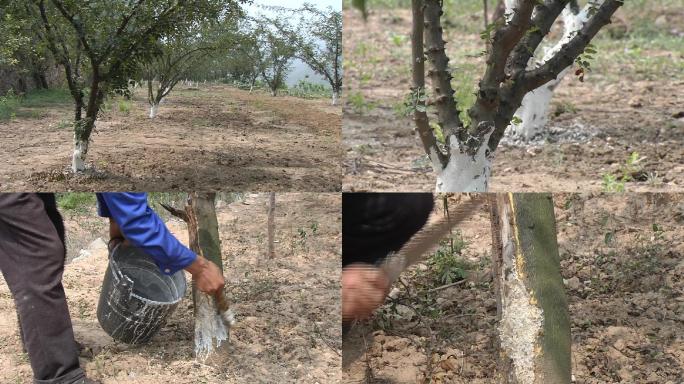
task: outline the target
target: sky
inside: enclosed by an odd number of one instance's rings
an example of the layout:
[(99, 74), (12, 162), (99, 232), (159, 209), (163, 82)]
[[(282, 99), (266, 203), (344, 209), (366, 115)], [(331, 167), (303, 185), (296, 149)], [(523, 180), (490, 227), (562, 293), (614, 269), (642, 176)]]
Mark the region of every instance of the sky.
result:
[[(254, 0), (252, 4), (246, 6), (248, 9), (253, 7), (254, 11), (250, 10), (251, 13), (257, 10), (264, 12), (263, 10), (257, 8), (258, 5), (280, 6), (290, 8), (299, 8), (305, 3), (313, 4), (320, 9), (324, 9), (330, 6), (339, 11), (342, 9), (342, 0)], [(307, 81), (319, 83), (327, 85), (329, 83), (320, 76), (315, 73), (304, 63), (299, 60), (294, 60), (292, 64), (292, 70), (286, 81), (289, 87), (295, 85), (301, 80), (307, 79)]]

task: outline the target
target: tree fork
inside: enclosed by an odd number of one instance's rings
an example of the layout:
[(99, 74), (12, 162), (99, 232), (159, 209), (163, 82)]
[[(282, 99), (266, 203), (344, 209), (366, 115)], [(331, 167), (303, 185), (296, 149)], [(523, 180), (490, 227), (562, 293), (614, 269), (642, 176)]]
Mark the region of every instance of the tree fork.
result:
[(538, 384), (546, 383), (569, 384), (571, 380), (571, 342), (569, 313), (560, 268), (552, 196), (548, 194), (515, 194), (510, 193), (490, 196), (493, 242), (493, 263), (499, 322), (499, 342), (501, 346), (500, 381), (505, 383)]

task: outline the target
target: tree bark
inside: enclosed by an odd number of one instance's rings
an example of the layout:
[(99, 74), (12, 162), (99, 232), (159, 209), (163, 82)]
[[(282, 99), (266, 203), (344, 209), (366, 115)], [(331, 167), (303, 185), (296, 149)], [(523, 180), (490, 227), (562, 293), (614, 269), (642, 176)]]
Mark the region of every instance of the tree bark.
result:
[(276, 200), (276, 196), (275, 192), (269, 194), (268, 219), (268, 258), (272, 260), (275, 256), (275, 214)]
[(492, 219), (493, 249), (493, 264), (499, 321), (500, 365), (500, 376), (498, 381), (503, 383), (536, 384), (550, 383), (571, 384), (571, 341), (569, 313), (560, 268), (552, 196), (548, 194), (509, 194), (494, 195), (490, 196)]
[[(198, 255), (214, 263), (223, 271), (218, 223), (215, 208), (215, 193), (203, 193), (193, 192), (188, 195), (187, 203), (183, 211), (166, 206), (163, 207), (174, 215), (184, 220), (188, 227), (190, 249)], [(195, 324), (195, 355), (204, 359), (214, 348), (213, 344), (215, 339), (217, 345), (228, 339), (229, 333), (219, 316), (214, 297), (208, 295), (196, 289), (194, 280), (192, 290), (194, 306)]]

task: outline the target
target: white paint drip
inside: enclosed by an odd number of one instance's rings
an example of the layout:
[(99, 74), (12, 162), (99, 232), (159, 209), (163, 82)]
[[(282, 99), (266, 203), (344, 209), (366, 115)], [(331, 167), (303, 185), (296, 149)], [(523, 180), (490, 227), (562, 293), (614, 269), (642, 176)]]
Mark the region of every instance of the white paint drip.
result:
[(74, 149), (72, 157), (72, 170), (74, 173), (81, 172), (85, 170), (85, 159), (88, 148), (88, 142), (76, 139), (75, 142)]
[[(217, 349), (223, 341), (228, 340), (229, 332), (220, 316), (217, 313), (217, 309), (213, 298), (203, 293), (196, 295), (195, 332), (195, 354), (198, 359), (205, 360), (214, 349), (214, 341), (216, 344)], [(234, 316), (232, 313), (228, 315), (234, 320)]]
[(450, 141), (451, 145), (450, 155), (447, 166), (442, 168), (433, 152), (433, 166), (437, 173), (436, 192), (487, 192), (489, 180), (491, 173), (492, 155), (488, 156), (488, 148), (487, 143), (492, 133), (484, 135), (482, 143), (477, 153), (473, 156), (462, 152), (458, 145), (458, 141), (456, 137), (452, 136)]
[[(521, 138), (527, 142), (542, 133), (548, 122), (548, 112), (551, 100), (555, 89), (570, 70), (572, 65), (562, 71), (556, 79), (550, 81), (537, 89), (530, 92), (524, 97), (520, 108), (516, 111), (515, 115), (522, 121), (520, 124), (512, 124), (506, 129), (515, 137)], [(550, 59), (566, 44), (570, 41), (589, 19), (589, 4), (576, 15), (571, 10), (569, 5), (562, 11), (562, 17), (564, 25), (564, 33), (560, 40), (553, 46), (544, 48), (544, 54), (542, 60), (536, 61), (533, 57), (529, 66), (534, 67), (541, 66)]]

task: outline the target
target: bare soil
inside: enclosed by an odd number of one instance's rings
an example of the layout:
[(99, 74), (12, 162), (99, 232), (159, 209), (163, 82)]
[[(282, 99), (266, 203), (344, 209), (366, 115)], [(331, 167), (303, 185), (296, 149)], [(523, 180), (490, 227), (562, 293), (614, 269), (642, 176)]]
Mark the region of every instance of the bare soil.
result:
[[(588, 194), (557, 194), (554, 198), (561, 266), (571, 317), (573, 378), (575, 383), (661, 383), (676, 384), (684, 382), (684, 241), (684, 194), (630, 194), (626, 195)], [(488, 213), (484, 209), (458, 228), (466, 244), (458, 257), (465, 266), (467, 277), (454, 286), (447, 287), (437, 280), (436, 270), (430, 261), (412, 267), (394, 287), (389, 299), (370, 321), (358, 324), (343, 342), (343, 383), (394, 383), (419, 382), (442, 383), (497, 383), (497, 337), (496, 304), (490, 271), (491, 239)]]
[(71, 108), (70, 104), (36, 111), (39, 118), (20, 118), (8, 123), (0, 123), (0, 164), (0, 189), (4, 191), (38, 190), (42, 191), (69, 190), (90, 191), (119, 190), (160, 191), (196, 189), (268, 191), (337, 191), (341, 189), (341, 155), (340, 143), (341, 109), (330, 106), (327, 100), (309, 100), (284, 96), (273, 98), (262, 91), (253, 93), (222, 85), (200, 85), (198, 89), (179, 86), (160, 107), (158, 118), (151, 120), (145, 95), (139, 90), (133, 98), (130, 113), (120, 112), (118, 99), (113, 101), (111, 108), (98, 119), (88, 155), (89, 169), (83, 174), (74, 175), (70, 170), (73, 134), (68, 124)]
[[(549, 137), (527, 144), (504, 141), (496, 151), (490, 187), (491, 191), (602, 191), (604, 175), (620, 176), (630, 153), (637, 152), (642, 157), (640, 178), (626, 184), (626, 191), (684, 191), (684, 99), (680, 90), (684, 84), (684, 45), (673, 51), (665, 51), (644, 43), (614, 43), (618, 48), (611, 51), (602, 50), (596, 55), (604, 57), (582, 83), (569, 74), (559, 86), (552, 102)], [(434, 191), (435, 177), (415, 131), (411, 118), (396, 113), (411, 88), (410, 47), (411, 13), (405, 8), (373, 11), (366, 23), (355, 10), (344, 10), (345, 56), (349, 63), (346, 69), (346, 100), (343, 124), (343, 137), (346, 153), (344, 191)], [(456, 15), (445, 27), (447, 50), (456, 79), (454, 83), (466, 96), (473, 93), (484, 68), (483, 43), (476, 31), (466, 33), (455, 28), (479, 22), (481, 14), (463, 15), (451, 8)], [(674, 35), (682, 32), (676, 26), (684, 23), (684, 12), (673, 8), (662, 12), (667, 21), (662, 29), (671, 28)], [(630, 18), (621, 11), (617, 14), (623, 24)], [(660, 15), (658, 9), (648, 9), (655, 17)], [(476, 74), (471, 79), (459, 71)], [(604, 30), (602, 39), (610, 40)]]
[[(160, 332), (146, 345), (130, 346), (116, 342), (101, 329), (96, 318), (96, 306), (107, 262), (107, 251), (99, 241), (88, 248), (89, 255), (76, 259), (66, 266), (64, 281), (76, 338), (83, 347), (81, 362), (88, 375), (107, 384), (120, 383), (158, 384), (169, 383), (339, 383), (341, 372), (341, 348), (339, 283), (340, 267), (340, 196), (332, 194), (304, 194), (277, 194), (276, 223), (276, 259), (267, 260), (266, 228), (268, 195), (247, 195), (244, 200), (228, 204), (219, 201), (217, 209), (228, 295), (237, 314), (237, 323), (231, 330), (231, 340), (205, 361), (194, 359), (194, 325), (190, 290)], [(0, 278), (0, 383), (32, 383), (31, 371), (26, 354), (22, 353), (13, 301), (4, 280)], [(67, 215), (66, 222), (69, 236), (82, 236), (83, 220), (102, 221), (93, 210), (89, 219)], [(187, 230), (184, 223), (174, 220), (167, 225), (183, 242), (187, 241)]]

